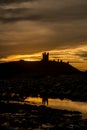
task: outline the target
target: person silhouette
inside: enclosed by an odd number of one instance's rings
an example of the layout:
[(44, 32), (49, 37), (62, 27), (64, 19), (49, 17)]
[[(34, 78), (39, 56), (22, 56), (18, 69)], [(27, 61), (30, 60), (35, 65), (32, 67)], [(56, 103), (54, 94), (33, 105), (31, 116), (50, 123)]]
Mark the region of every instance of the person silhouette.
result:
[(48, 105), (48, 98), (47, 97), (43, 97), (42, 100), (42, 104), (44, 105)]

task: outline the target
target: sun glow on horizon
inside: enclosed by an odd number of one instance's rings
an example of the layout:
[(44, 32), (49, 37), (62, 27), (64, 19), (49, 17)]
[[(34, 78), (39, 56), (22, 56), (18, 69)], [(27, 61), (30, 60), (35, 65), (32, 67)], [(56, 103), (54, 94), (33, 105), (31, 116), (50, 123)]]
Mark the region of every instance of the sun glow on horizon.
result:
[[(52, 60), (58, 61), (59, 60), (63, 60), (64, 62), (68, 62), (74, 66), (81, 70), (87, 70), (87, 60), (85, 60), (83, 56), (87, 49), (87, 46), (82, 46), (74, 49), (73, 48), (71, 49), (64, 49), (60, 50), (54, 49), (56, 50), (50, 50), (46, 52), (49, 52), (50, 56), (49, 54), (49, 59)], [(28, 61), (40, 61), (42, 58), (42, 53), (44, 52), (40, 51), (42, 52), (35, 53), (28, 55), (30, 54), (16, 55), (11, 55), (5, 58), (0, 58), (0, 62), (4, 62), (17, 61), (21, 60)]]

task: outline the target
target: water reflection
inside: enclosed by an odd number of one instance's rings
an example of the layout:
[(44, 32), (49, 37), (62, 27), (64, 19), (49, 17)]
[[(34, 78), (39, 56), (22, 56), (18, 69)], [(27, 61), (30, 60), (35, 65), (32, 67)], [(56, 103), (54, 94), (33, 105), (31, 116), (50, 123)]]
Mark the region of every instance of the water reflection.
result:
[(48, 105), (48, 107), (59, 109), (73, 111), (79, 111), (80, 112), (87, 117), (87, 103), (85, 102), (77, 102), (66, 99), (63, 100), (59, 99), (53, 99), (49, 98), (48, 100), (48, 98), (46, 99), (38, 97), (28, 97), (24, 100), (32, 104), (40, 105), (44, 104), (42, 105)]
[(42, 103), (42, 98), (38, 97), (27, 97), (25, 100), (25, 102), (33, 104), (41, 105)]
[(48, 105), (48, 98), (46, 97), (41, 98), (39, 97), (29, 97), (25, 99), (25, 102), (32, 104), (39, 105)]

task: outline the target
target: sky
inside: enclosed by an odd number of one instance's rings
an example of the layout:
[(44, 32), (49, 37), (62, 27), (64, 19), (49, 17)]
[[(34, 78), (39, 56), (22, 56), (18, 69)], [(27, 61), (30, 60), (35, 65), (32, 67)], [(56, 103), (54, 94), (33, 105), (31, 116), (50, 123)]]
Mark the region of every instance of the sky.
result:
[(0, 63), (4, 62), (13, 61), (19, 60), (22, 59), (30, 61), (36, 60), (40, 60), (42, 52), (46, 51), (50, 53), (50, 60), (57, 60), (59, 59), (64, 61), (65, 62), (69, 61), (72, 65), (80, 69), (81, 70), (87, 70), (87, 0), (0, 0)]

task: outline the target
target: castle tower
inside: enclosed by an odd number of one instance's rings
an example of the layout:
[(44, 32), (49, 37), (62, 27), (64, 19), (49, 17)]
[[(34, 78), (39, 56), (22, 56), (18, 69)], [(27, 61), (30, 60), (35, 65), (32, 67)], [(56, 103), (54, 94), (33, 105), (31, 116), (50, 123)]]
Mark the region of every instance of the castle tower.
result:
[(49, 61), (49, 53), (44, 52), (43, 54), (42, 52), (42, 61), (46, 62)]

